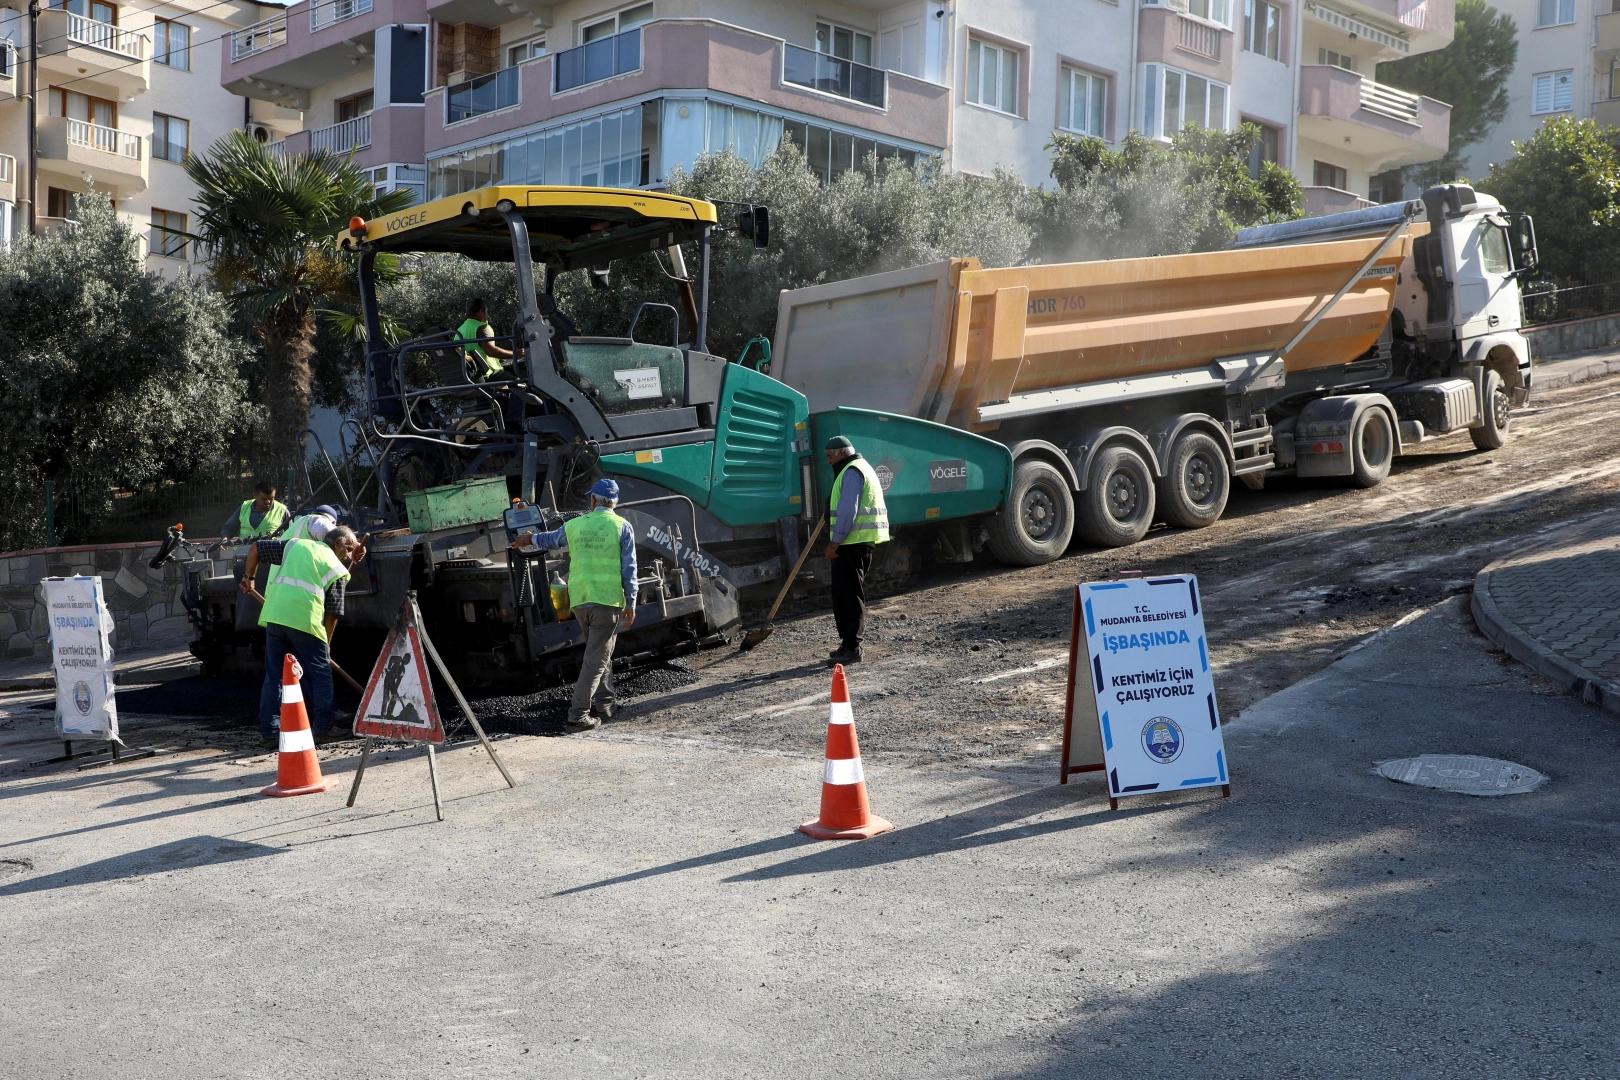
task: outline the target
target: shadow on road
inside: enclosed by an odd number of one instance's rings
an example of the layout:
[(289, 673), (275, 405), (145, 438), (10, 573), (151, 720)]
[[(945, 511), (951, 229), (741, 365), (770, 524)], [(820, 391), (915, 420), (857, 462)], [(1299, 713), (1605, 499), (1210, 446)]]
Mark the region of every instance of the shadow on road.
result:
[(74, 886), (140, 877), (150, 874), (261, 857), (276, 854), (278, 849), (257, 844), (230, 840), (212, 836), (198, 836), (112, 857), (65, 870), (17, 881), (0, 887), (0, 897), (27, 894)]

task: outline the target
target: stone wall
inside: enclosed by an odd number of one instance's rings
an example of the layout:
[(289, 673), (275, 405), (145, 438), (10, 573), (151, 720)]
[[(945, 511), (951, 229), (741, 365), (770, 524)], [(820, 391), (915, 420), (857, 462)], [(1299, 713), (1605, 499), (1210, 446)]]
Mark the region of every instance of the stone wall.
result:
[(1620, 341), (1620, 316), (1611, 315), (1528, 328), (1524, 332), (1530, 342), (1532, 355), (1537, 358), (1555, 358), (1609, 347)]
[(173, 561), (154, 571), (147, 564), (156, 553), (159, 543), (120, 544), (54, 548), (0, 554), (0, 649), (8, 660), (50, 656), (48, 623), (41, 579), (52, 576), (99, 575), (103, 581), (103, 592), (116, 623), (114, 647), (119, 649), (184, 643), (192, 634), (181, 596), (183, 578), (180, 566)]

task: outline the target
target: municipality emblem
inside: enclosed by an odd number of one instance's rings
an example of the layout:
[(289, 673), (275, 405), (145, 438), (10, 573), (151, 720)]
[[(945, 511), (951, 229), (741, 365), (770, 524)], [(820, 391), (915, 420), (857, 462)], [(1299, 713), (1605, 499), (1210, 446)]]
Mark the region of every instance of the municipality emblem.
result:
[(1184, 737), (1181, 729), (1175, 721), (1166, 717), (1155, 717), (1144, 726), (1141, 737), (1144, 751), (1155, 761), (1167, 764), (1177, 759), (1184, 746)]
[(87, 683), (81, 680), (75, 683), (73, 690), (73, 701), (80, 714), (88, 717), (92, 708), (92, 697), (90, 689)]

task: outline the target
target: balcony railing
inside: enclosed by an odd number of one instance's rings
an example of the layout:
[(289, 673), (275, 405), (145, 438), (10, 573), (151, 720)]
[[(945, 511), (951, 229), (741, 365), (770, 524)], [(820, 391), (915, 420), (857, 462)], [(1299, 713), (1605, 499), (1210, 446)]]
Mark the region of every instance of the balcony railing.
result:
[(1221, 32), (1217, 27), (1183, 15), (1178, 18), (1178, 46), (1186, 50), (1219, 61), (1221, 53)]
[(1419, 96), (1363, 78), (1360, 89), (1360, 106), (1364, 110), (1393, 119), (1414, 124), (1421, 124), (1421, 105)]
[(89, 148), (126, 158), (140, 161), (142, 140), (136, 135), (113, 128), (84, 121), (68, 118), (65, 124), (67, 142), (71, 145)]
[(368, 13), (372, 11), (372, 0), (324, 0), (318, 3), (312, 3), (310, 9), (310, 20), (311, 32), (317, 31), (343, 21)]
[(790, 44), (784, 44), (783, 78), (785, 82), (882, 108), (886, 106), (887, 75), (886, 71)]
[(561, 92), (638, 70), (641, 66), (641, 30), (637, 28), (554, 54), (554, 92)]
[(287, 17), (284, 13), (233, 32), (232, 37), (232, 63), (285, 44), (287, 40)]
[(265, 147), (266, 153), (270, 156), (279, 158), (286, 154), (286, 140), (278, 140), (267, 143)]
[(11, 41), (0, 42), (0, 78), (14, 78), (17, 68), (17, 49)]
[(98, 48), (137, 60), (144, 59), (144, 35), (121, 29), (112, 24), (91, 19), (70, 12), (67, 16), (69, 41)]
[(519, 68), (508, 68), (459, 84), (448, 91), (446, 123), (452, 123), (517, 105), (520, 101)]
[(0, 183), (9, 183), (13, 182), (15, 174), (15, 158), (10, 155), (0, 154)]
[(371, 145), (371, 126), (372, 114), (368, 113), (324, 128), (315, 129), (310, 132), (310, 147), (312, 151), (323, 150), (337, 154), (347, 154), (353, 150), (366, 148)]

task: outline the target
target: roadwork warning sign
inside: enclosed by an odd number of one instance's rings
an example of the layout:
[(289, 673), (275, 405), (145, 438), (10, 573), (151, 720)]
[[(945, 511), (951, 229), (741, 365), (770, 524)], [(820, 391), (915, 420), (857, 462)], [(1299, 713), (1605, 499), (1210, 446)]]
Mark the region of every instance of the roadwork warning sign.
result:
[(413, 601), (407, 599), (373, 670), (360, 706), (355, 715), (354, 729), (355, 735), (421, 742), (444, 743), (445, 735), (433, 695), (419, 628), (420, 618)]
[(1128, 795), (1229, 784), (1196, 578), (1191, 575), (1082, 584), (1077, 587), (1068, 724), (1065, 733), (1063, 775), (1100, 768), (1106, 771), (1111, 802)]

